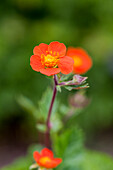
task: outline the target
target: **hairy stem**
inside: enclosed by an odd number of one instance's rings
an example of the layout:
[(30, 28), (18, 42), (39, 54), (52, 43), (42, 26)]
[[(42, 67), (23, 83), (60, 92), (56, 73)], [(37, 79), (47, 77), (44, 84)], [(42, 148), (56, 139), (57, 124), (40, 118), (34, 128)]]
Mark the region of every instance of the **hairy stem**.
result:
[(46, 123), (47, 131), (46, 129), (45, 139), (46, 137), (45, 142), (46, 147), (50, 148), (51, 150), (51, 144), (50, 131), (51, 126), (50, 121), (52, 110), (55, 99), (57, 92), (56, 84), (57, 85), (58, 84), (57, 81), (57, 75), (54, 75), (54, 85), (53, 94), (50, 106), (49, 108), (48, 115)]

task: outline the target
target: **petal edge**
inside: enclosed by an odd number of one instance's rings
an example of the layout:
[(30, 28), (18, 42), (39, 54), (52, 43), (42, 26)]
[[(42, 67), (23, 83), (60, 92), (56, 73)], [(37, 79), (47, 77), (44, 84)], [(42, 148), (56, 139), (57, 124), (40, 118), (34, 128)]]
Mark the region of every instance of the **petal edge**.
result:
[(32, 55), (30, 59), (30, 64), (33, 70), (37, 71), (38, 73), (40, 70), (40, 69), (44, 68), (41, 62), (40, 56), (36, 55)]
[(44, 68), (40, 70), (41, 73), (47, 75), (47, 76), (51, 76), (60, 72), (61, 71), (60, 68)]
[(72, 72), (73, 71), (73, 67), (74, 61), (71, 57), (67, 56), (63, 56), (65, 57), (60, 58), (58, 65), (61, 70), (62, 73), (64, 74), (68, 74)]
[(59, 57), (65, 56), (66, 52), (66, 46), (64, 44), (57, 41), (53, 41), (55, 42), (51, 42), (48, 47), (48, 50), (51, 54), (51, 51), (54, 55), (54, 52), (59, 53)]
[(39, 44), (39, 46), (35, 46), (33, 50), (34, 55), (38, 55), (41, 56), (42, 54), (46, 55), (48, 50), (48, 45), (44, 43), (40, 43), (42, 44)]

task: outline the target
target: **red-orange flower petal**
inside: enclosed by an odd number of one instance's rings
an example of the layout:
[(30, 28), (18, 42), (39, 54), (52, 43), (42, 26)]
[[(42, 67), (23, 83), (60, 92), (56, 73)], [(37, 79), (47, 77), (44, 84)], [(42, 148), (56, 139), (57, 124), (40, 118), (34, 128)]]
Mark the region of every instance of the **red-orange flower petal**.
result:
[(48, 50), (51, 54), (51, 51), (54, 56), (55, 53), (60, 55), (58, 56), (60, 57), (65, 56), (66, 52), (66, 46), (62, 43), (60, 43), (56, 41), (55, 42), (51, 42), (48, 47)]
[(41, 152), (42, 157), (43, 156), (47, 156), (51, 158), (53, 158), (53, 152), (50, 150), (46, 148), (44, 148)]
[(61, 58), (60, 59), (58, 65), (58, 67), (62, 70), (60, 71), (64, 74), (68, 74), (72, 72), (73, 71), (73, 67), (74, 61), (71, 57), (66, 56)]
[(42, 54), (46, 55), (48, 50), (48, 45), (43, 43), (42, 43), (40, 44), (38, 45), (40, 46), (35, 46), (33, 50), (34, 55), (36, 55), (41, 56)]
[(38, 162), (40, 158), (40, 153), (36, 151), (33, 153), (33, 156), (36, 162)]
[(60, 158), (55, 158), (53, 159), (57, 166), (58, 165), (62, 162), (62, 159)]
[(54, 158), (53, 156), (53, 152), (50, 150), (46, 148), (45, 148), (40, 152), (42, 153), (38, 153), (36, 150), (33, 154), (34, 158), (37, 164), (41, 167), (48, 168), (46, 169), (51, 169), (57, 167), (62, 161), (62, 159), (60, 158)]
[(60, 68), (45, 68), (40, 70), (41, 73), (46, 75), (49, 76), (59, 73), (61, 71)]
[(78, 48), (70, 47), (69, 49), (68, 47), (67, 54), (67, 55), (73, 58), (74, 60), (73, 72), (77, 74), (83, 74), (85, 73), (91, 68), (92, 64), (92, 60), (85, 50), (81, 49), (83, 48)]
[(40, 56), (36, 55), (32, 55), (30, 59), (30, 64), (33, 70), (37, 71), (41, 71), (39, 70), (44, 68), (44, 67), (41, 62), (41, 60)]

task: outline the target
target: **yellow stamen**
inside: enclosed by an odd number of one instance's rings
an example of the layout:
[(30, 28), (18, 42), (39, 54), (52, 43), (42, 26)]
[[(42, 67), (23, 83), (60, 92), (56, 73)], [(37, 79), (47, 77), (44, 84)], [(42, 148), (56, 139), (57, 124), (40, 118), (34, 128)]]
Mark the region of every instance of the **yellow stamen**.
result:
[[(51, 54), (47, 54), (46, 57), (43, 53), (41, 56), (41, 62), (43, 66), (44, 64), (44, 67), (53, 68), (57, 67), (57, 65), (59, 58), (58, 56), (52, 56)], [(55, 53), (56, 55), (56, 52)]]

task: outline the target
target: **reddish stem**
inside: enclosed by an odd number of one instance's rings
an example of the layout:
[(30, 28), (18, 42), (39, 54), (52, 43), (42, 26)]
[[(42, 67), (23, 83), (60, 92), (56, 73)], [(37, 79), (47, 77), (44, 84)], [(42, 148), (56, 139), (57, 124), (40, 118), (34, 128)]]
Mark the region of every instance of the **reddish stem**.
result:
[(45, 136), (46, 137), (45, 142), (46, 147), (50, 148), (51, 150), (51, 144), (50, 131), (51, 126), (50, 121), (52, 110), (56, 95), (57, 91), (56, 85), (58, 84), (57, 81), (57, 77), (58, 76), (54, 75), (54, 85), (53, 94), (50, 106), (49, 108), (48, 115), (46, 123), (47, 130)]

